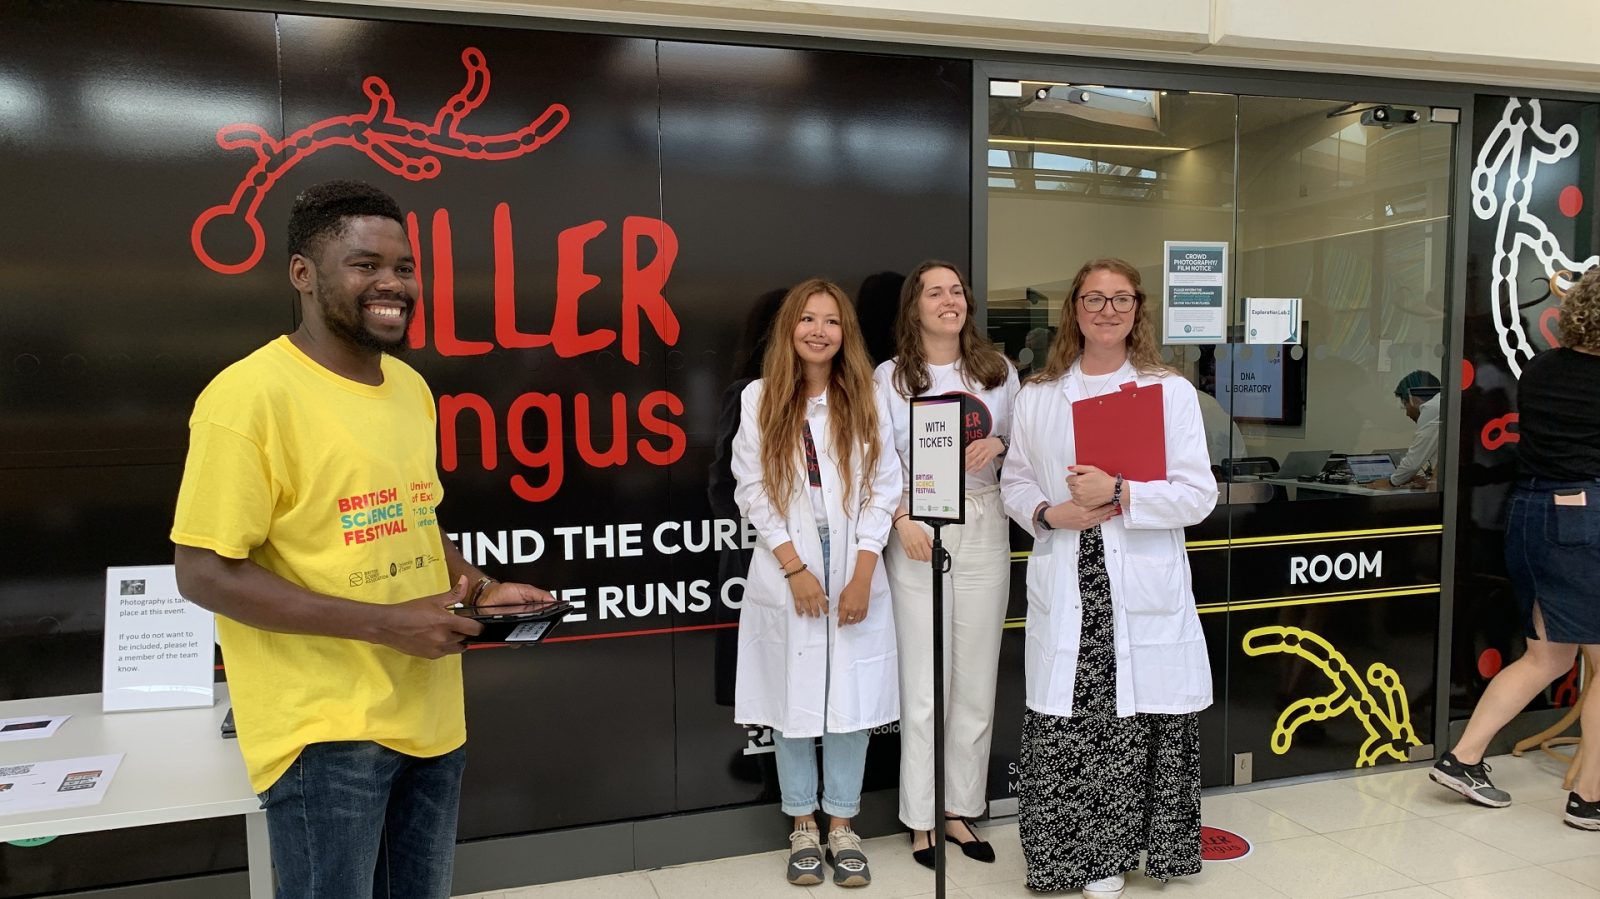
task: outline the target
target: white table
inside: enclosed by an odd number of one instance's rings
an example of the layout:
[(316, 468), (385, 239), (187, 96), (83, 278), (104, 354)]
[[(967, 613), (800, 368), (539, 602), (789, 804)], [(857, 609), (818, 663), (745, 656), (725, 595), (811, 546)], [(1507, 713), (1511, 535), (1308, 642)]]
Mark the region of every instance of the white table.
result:
[(265, 817), (253, 792), (236, 741), (220, 737), (220, 726), (229, 706), (226, 684), (217, 685), (218, 701), (212, 708), (102, 713), (100, 693), (0, 702), (0, 718), (40, 715), (72, 715), (52, 738), (0, 743), (0, 767), (21, 763), (123, 753), (124, 758), (100, 805), (0, 816), (0, 842), (219, 817), (243, 815), (246, 826), (249, 888), (252, 899), (272, 899), (272, 875)]

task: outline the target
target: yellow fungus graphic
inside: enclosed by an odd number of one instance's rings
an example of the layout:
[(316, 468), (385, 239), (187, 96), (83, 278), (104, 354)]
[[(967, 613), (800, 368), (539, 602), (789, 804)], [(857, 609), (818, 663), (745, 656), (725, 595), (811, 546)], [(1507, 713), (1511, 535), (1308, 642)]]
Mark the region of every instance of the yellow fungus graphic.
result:
[[(1386, 664), (1375, 662), (1367, 668), (1365, 681), (1341, 653), (1318, 634), (1295, 627), (1265, 626), (1251, 630), (1243, 637), (1243, 649), (1250, 657), (1282, 652), (1300, 657), (1318, 667), (1334, 685), (1334, 689), (1325, 695), (1299, 699), (1289, 705), (1279, 716), (1270, 743), (1274, 754), (1287, 754), (1297, 729), (1306, 722), (1327, 720), (1352, 711), (1368, 733), (1357, 756), (1356, 767), (1374, 766), (1383, 754), (1400, 761), (1409, 761), (1407, 746), (1421, 745), (1411, 725), (1409, 703), (1396, 672)], [(1377, 700), (1369, 686), (1376, 689), (1383, 699)]]

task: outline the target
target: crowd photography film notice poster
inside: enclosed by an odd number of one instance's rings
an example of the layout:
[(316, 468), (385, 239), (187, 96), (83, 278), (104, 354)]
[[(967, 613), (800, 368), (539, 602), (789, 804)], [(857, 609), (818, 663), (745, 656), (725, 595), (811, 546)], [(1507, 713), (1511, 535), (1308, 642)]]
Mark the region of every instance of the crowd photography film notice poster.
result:
[(910, 402), (910, 514), (913, 519), (942, 523), (962, 523), (964, 518), (964, 449), (961, 425), (963, 404), (959, 394), (912, 398)]
[(113, 567), (106, 569), (105, 624), (102, 702), (104, 712), (210, 706), (214, 703), (214, 620), (212, 614), (179, 595), (173, 565), (132, 567)]
[(1164, 247), (1163, 298), (1164, 321), (1163, 342), (1168, 344), (1191, 343), (1220, 343), (1225, 341), (1227, 272), (1227, 242), (1165, 241)]

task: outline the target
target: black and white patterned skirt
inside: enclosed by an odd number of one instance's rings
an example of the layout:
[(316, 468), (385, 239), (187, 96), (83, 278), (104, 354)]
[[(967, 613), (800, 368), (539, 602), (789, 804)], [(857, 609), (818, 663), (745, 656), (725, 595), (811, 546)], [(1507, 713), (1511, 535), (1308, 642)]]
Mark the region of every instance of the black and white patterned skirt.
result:
[(1101, 529), (1097, 526), (1081, 534), (1078, 568), (1083, 621), (1071, 717), (1058, 717), (1025, 710), (1019, 791), (1020, 833), (1027, 865), (1027, 887), (1037, 891), (1078, 890), (1088, 883), (1137, 868), (1141, 851), (1145, 853), (1145, 874), (1160, 881), (1200, 872), (1200, 800), (1198, 714), (1140, 714), (1126, 718), (1116, 717), (1114, 624)]

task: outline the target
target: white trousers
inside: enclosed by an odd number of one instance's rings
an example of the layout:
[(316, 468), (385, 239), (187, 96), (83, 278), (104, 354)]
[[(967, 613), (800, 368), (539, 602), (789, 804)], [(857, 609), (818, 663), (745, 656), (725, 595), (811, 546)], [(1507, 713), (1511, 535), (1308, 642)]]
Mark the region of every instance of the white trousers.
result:
[[(967, 493), (964, 524), (942, 527), (942, 542), (952, 557), (951, 573), (945, 576), (943, 591), (946, 777), (945, 811), (969, 817), (981, 816), (986, 808), (986, 784), (1001, 638), (1008, 596), (1010, 563), (1008, 522), (997, 487)], [(898, 645), (901, 710), (900, 820), (911, 829), (930, 830), (935, 826), (933, 760), (933, 631), (931, 563), (908, 559), (897, 535), (893, 533), (885, 555), (890, 580)]]

